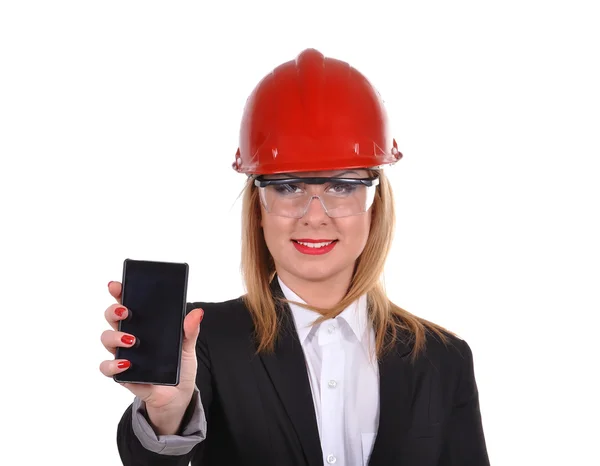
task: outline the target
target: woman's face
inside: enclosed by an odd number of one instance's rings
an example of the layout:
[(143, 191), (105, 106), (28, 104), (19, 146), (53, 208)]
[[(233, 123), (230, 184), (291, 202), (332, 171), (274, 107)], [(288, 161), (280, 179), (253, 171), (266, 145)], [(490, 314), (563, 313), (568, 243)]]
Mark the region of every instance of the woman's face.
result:
[[(352, 277), (355, 262), (364, 249), (369, 233), (371, 221), (371, 210), (361, 214), (338, 218), (330, 218), (326, 213), (321, 203), (316, 197), (310, 203), (304, 216), (298, 219), (280, 216), (267, 212), (261, 202), (261, 222), (267, 246), (274, 260), (276, 269), (280, 275), (283, 270), (287, 274), (306, 281), (323, 281), (338, 276)], [(358, 178), (369, 178), (369, 171), (354, 169), (341, 171), (306, 172), (292, 175), (302, 177), (318, 176), (323, 177), (331, 177), (344, 173), (343, 177)], [(323, 185), (311, 185), (317, 195), (323, 192)], [(313, 243), (315, 247), (309, 247), (305, 243)]]

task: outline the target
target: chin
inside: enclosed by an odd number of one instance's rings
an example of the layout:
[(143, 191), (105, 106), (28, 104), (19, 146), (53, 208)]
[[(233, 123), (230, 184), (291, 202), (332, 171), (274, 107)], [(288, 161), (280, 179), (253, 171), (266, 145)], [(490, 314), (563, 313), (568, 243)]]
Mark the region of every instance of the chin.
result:
[(302, 264), (293, 264), (288, 270), (294, 275), (302, 279), (307, 281), (320, 282), (329, 280), (342, 272), (342, 271), (348, 267), (341, 267), (340, 265), (334, 266), (334, 264), (315, 264), (306, 263)]

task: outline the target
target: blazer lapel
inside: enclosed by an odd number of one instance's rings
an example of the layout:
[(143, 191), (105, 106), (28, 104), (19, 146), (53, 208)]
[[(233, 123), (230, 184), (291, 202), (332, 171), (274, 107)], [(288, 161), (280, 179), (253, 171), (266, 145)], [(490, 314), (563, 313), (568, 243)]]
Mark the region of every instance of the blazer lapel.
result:
[(369, 463), (370, 466), (388, 466), (393, 460), (393, 453), (400, 445), (403, 433), (411, 424), (411, 401), (414, 385), (414, 369), (410, 362), (411, 345), (403, 340), (404, 335), (400, 335), (395, 347), (381, 358), (379, 362), (380, 380), (380, 410), (378, 430)]
[[(281, 314), (280, 335), (274, 353), (260, 355), (263, 363), (293, 425), (302, 446), (307, 463), (312, 466), (323, 466), (322, 454), (312, 394), (303, 351), (293, 320), (289, 306), (285, 305), (278, 309)], [(276, 277), (272, 280), (271, 289), (275, 298), (284, 296)]]

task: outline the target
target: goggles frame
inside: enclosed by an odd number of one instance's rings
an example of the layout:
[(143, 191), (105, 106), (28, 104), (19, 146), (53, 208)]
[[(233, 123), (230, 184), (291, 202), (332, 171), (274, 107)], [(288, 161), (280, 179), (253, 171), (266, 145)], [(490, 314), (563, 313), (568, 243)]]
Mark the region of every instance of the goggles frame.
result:
[[(365, 178), (324, 177), (295, 177), (276, 179), (265, 179), (264, 175), (254, 176), (254, 185), (259, 188), (265, 188), (269, 186), (273, 186), (289, 184), (302, 183), (313, 185), (318, 185), (328, 183), (335, 183), (355, 185), (362, 185), (368, 187), (375, 187), (379, 185), (379, 175), (376, 173), (375, 175)], [(282, 215), (283, 217), (296, 218), (298, 219), (304, 216), (314, 198), (318, 198), (326, 214), (330, 217), (340, 218), (345, 216), (332, 216), (328, 210), (323, 200), (319, 195), (312, 195), (308, 201), (304, 211), (300, 216), (294, 216)], [(265, 203), (261, 192), (261, 202), (267, 211), (271, 212)], [(363, 212), (350, 215), (358, 215), (364, 213)]]
[(276, 185), (300, 183), (304, 183), (313, 185), (334, 182), (358, 185), (364, 185), (368, 187), (373, 186), (377, 186), (379, 183), (379, 176), (377, 175), (366, 178), (355, 178), (333, 177), (299, 177), (275, 179), (264, 179), (265, 174), (254, 177), (254, 183), (256, 187), (263, 188), (272, 185)]

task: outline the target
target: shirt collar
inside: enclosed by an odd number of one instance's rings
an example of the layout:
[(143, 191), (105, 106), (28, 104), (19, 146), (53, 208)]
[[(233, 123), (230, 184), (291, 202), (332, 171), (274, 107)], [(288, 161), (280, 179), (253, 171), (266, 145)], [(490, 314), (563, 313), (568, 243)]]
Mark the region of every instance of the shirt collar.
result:
[[(351, 329), (355, 335), (358, 341), (362, 341), (368, 323), (367, 306), (367, 297), (364, 295), (357, 300), (350, 304), (338, 317), (343, 319)], [(300, 342), (304, 343), (306, 339), (311, 333), (314, 321), (321, 315), (316, 312), (291, 303), (290, 302), (289, 306), (293, 315)], [(281, 288), (284, 295), (287, 300), (307, 304), (295, 293), (277, 276)]]

